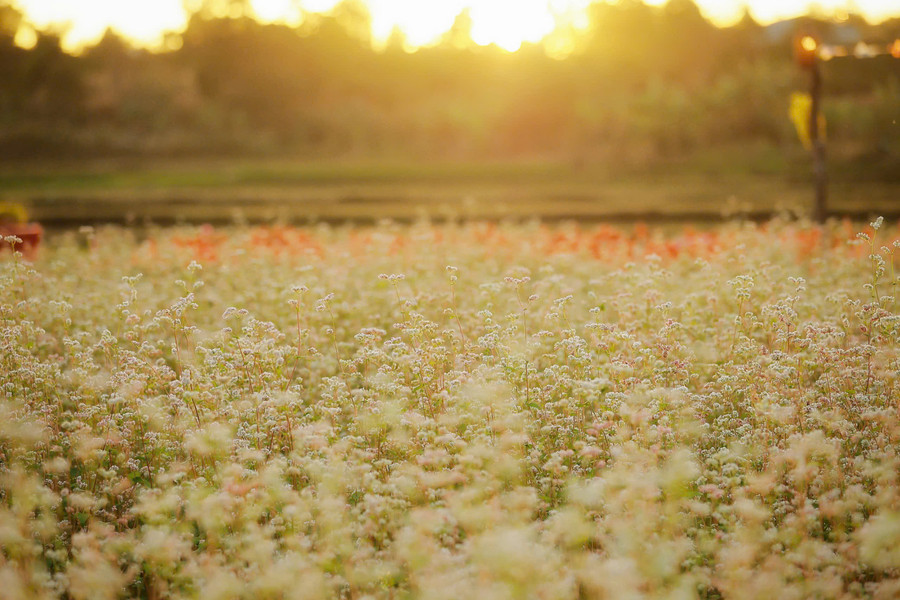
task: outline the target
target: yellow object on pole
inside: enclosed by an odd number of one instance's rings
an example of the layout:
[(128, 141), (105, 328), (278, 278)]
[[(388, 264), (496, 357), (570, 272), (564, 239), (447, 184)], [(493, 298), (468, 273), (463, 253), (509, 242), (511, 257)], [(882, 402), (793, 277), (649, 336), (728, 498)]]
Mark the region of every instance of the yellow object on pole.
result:
[[(808, 93), (796, 92), (791, 95), (791, 100), (789, 112), (790, 118), (796, 129), (801, 142), (806, 150), (813, 150), (813, 143), (810, 128), (810, 119), (812, 107), (812, 97)], [(825, 140), (826, 122), (824, 115), (820, 113), (818, 116), (819, 134), (823, 141)]]
[(28, 221), (28, 215), (26, 209), (20, 204), (12, 202), (0, 202), (0, 224), (9, 223), (22, 224)]

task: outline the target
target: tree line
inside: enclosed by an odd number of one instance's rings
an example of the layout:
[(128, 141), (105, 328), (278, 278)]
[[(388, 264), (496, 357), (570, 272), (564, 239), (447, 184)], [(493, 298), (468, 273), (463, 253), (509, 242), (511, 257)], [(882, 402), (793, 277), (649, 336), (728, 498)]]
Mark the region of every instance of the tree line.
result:
[[(4, 159), (63, 158), (70, 156), (165, 156), (256, 155), (465, 158), (562, 157), (577, 160), (652, 160), (721, 145), (759, 142), (781, 147), (797, 145), (787, 111), (789, 94), (806, 86), (803, 75), (791, 61), (793, 33), (810, 30), (825, 40), (861, 39), (885, 43), (900, 36), (900, 18), (874, 26), (854, 15), (842, 24), (812, 17), (765, 27), (746, 16), (733, 27), (719, 28), (705, 20), (692, 0), (673, 0), (658, 8), (634, 0), (591, 5), (588, 30), (577, 33), (572, 53), (562, 58), (533, 43), (514, 53), (470, 42), (470, 17), (463, 12), (439, 43), (410, 53), (399, 30), (380, 48), (371, 42), (368, 14), (358, 0), (347, 0), (327, 15), (308, 15), (299, 27), (259, 23), (242, 10), (221, 11), (209, 0), (200, 4), (170, 50), (153, 52), (134, 47), (111, 31), (76, 57), (63, 52), (58, 34), (39, 31), (35, 47), (25, 50), (13, 43), (22, 16), (0, 1), (0, 155)], [(863, 151), (896, 156), (900, 113), (900, 61), (888, 56), (864, 60), (836, 59), (824, 64), (828, 96), (825, 108), (831, 139)]]

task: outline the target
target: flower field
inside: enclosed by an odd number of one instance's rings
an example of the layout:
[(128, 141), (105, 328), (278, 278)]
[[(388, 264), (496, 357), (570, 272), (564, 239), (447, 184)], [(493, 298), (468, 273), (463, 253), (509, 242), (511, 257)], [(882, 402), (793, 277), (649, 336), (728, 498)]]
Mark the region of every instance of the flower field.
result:
[(866, 227), (834, 222), (822, 228), (789, 221), (695, 229), (525, 224), (484, 224), (132, 229), (104, 228), (56, 233), (31, 259), (0, 251), (0, 597), (7, 599), (363, 599), (900, 598), (900, 338), (895, 261), (900, 230), (879, 220)]

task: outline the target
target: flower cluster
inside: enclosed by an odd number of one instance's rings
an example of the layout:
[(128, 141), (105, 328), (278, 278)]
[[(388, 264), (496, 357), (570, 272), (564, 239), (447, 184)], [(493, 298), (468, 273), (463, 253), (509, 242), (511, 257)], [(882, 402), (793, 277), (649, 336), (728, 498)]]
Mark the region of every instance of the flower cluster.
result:
[(373, 227), (100, 229), (52, 235), (32, 263), (11, 252), (0, 255), (0, 589), (4, 598), (292, 599), (313, 598), (892, 598), (900, 595), (900, 336), (895, 267), (898, 230), (878, 220), (856, 239), (846, 225), (740, 224), (683, 232), (533, 224), (380, 224)]

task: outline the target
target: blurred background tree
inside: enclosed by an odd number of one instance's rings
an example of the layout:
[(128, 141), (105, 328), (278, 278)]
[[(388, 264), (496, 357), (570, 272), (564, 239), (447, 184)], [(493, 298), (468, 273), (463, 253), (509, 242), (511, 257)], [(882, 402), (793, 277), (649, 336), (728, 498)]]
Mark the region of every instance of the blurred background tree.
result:
[[(636, 0), (593, 4), (589, 11), (589, 24), (568, 56), (559, 57), (540, 44), (526, 44), (515, 54), (471, 42), (471, 16), (464, 12), (439, 43), (410, 52), (399, 30), (381, 46), (373, 45), (370, 14), (360, 0), (346, 0), (328, 14), (305, 14), (299, 26), (255, 21), (247, 0), (203, 0), (194, 3), (188, 27), (161, 51), (138, 50), (112, 32), (75, 57), (63, 52), (58, 34), (35, 31), (36, 43), (27, 51), (14, 43), (23, 19), (8, 3), (0, 2), (0, 157), (26, 160), (68, 157), (257, 156), (463, 160), (538, 158), (601, 165), (644, 165), (727, 148), (765, 147), (783, 158), (804, 156), (787, 115), (790, 92), (805, 85), (791, 62), (791, 34), (802, 27), (815, 26), (825, 40), (863, 39), (885, 43), (900, 36), (900, 19), (874, 25), (854, 16), (842, 23), (803, 19), (762, 27), (747, 15), (733, 27), (719, 28), (706, 21), (692, 0), (673, 0), (658, 8)], [(826, 112), (833, 151), (861, 169), (872, 167), (879, 177), (896, 178), (900, 172), (900, 61), (888, 56), (864, 60), (837, 58), (825, 64)]]

